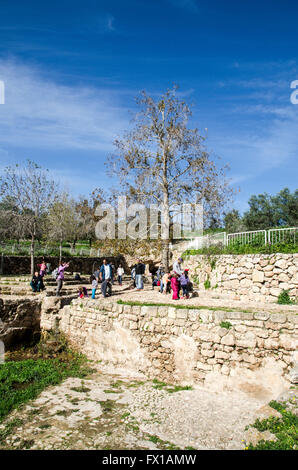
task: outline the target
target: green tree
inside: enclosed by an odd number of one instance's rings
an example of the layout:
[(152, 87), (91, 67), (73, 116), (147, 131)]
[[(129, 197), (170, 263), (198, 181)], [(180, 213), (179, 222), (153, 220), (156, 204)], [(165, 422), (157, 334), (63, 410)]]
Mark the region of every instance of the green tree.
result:
[(273, 206), (275, 210), (278, 221), (278, 225), (297, 226), (298, 222), (298, 188), (292, 194), (288, 188), (284, 188), (275, 196), (272, 199)]
[(292, 194), (288, 188), (283, 188), (276, 196), (271, 196), (266, 193), (252, 196), (251, 197), (248, 202), (250, 209), (243, 215), (243, 221), (248, 230), (268, 229), (270, 228), (282, 226), (297, 226), (298, 222), (298, 189)]
[(239, 232), (246, 231), (246, 227), (245, 226), (238, 210), (233, 209), (233, 210), (225, 214), (224, 218), (224, 222), (225, 230), (230, 233), (235, 233)]

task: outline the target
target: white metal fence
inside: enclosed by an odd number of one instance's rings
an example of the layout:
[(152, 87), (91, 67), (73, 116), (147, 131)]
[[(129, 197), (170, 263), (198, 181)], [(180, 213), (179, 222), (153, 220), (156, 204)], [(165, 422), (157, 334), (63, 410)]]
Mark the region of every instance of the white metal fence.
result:
[(227, 236), (226, 232), (220, 232), (218, 233), (217, 233), (205, 235), (201, 237), (197, 237), (185, 243), (185, 249), (196, 249), (207, 248), (211, 246), (217, 245), (221, 245), (225, 246), (226, 244), (226, 236)]
[(228, 234), (227, 237), (227, 246), (235, 244), (245, 245), (255, 243), (257, 243), (261, 245), (266, 245), (267, 243), (267, 231), (265, 230), (259, 230), (257, 231), (253, 231), (243, 232)]
[(191, 240), (184, 243), (183, 248), (184, 250), (191, 249), (196, 249), (207, 248), (214, 245), (230, 246), (235, 244), (240, 245), (248, 245), (252, 244), (263, 245), (271, 244), (273, 245), (281, 243), (291, 243), (296, 244), (298, 241), (298, 227), (293, 227), (289, 228), (285, 228), (240, 232), (228, 234), (225, 232), (221, 232), (194, 238)]
[(268, 230), (268, 243), (272, 244), (283, 243), (291, 242), (295, 244), (298, 240), (298, 227), (292, 228), (272, 229)]

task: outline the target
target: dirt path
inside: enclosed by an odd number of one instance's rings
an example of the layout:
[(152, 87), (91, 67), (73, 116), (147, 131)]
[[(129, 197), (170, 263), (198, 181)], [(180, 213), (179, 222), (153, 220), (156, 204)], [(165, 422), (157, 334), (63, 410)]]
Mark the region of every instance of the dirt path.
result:
[(6, 440), (0, 444), (0, 449), (130, 449), (173, 449), (177, 448), (212, 449), (243, 449), (244, 428), (255, 420), (258, 411), (264, 403), (259, 398), (239, 392), (214, 392), (201, 386), (190, 390), (173, 391), (173, 387), (169, 387), (164, 384), (151, 382), (140, 376), (130, 376), (126, 372), (110, 373), (98, 371), (85, 379), (69, 378), (58, 386), (49, 387), (35, 400), (12, 412), (0, 427), (0, 431), (8, 430)]

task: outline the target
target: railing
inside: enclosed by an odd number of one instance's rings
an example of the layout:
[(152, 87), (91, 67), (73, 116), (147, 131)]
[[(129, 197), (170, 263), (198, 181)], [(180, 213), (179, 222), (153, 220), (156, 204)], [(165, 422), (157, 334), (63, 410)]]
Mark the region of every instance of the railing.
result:
[(293, 227), (289, 228), (285, 228), (240, 232), (228, 234), (224, 232), (215, 233), (210, 235), (205, 235), (201, 237), (197, 237), (183, 244), (183, 250), (207, 248), (213, 245), (218, 245), (229, 246), (237, 244), (238, 245), (255, 245), (262, 246), (270, 244), (273, 245), (281, 243), (292, 243), (296, 244), (298, 240), (298, 227)]
[(195, 238), (186, 243), (186, 248), (184, 249), (196, 249), (207, 248), (214, 245), (218, 245), (220, 244), (224, 246), (226, 245), (226, 232), (220, 232), (218, 233), (210, 234)]
[(243, 232), (228, 234), (227, 237), (227, 246), (232, 245), (236, 243), (242, 245), (252, 244), (265, 245), (267, 244), (267, 231), (265, 230), (260, 230), (256, 231), (253, 231)]
[(296, 241), (298, 241), (298, 227), (292, 228), (272, 229), (268, 230), (268, 243), (272, 244), (283, 243), (292, 243), (296, 244)]

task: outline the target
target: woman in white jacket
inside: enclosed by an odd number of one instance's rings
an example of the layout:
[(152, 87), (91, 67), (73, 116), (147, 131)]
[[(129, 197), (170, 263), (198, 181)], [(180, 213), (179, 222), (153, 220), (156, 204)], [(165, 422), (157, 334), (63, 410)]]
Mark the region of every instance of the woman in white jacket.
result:
[(122, 266), (120, 265), (122, 264), (120, 264), (117, 270), (118, 282), (121, 287), (122, 283), (122, 277), (124, 273), (124, 270)]

